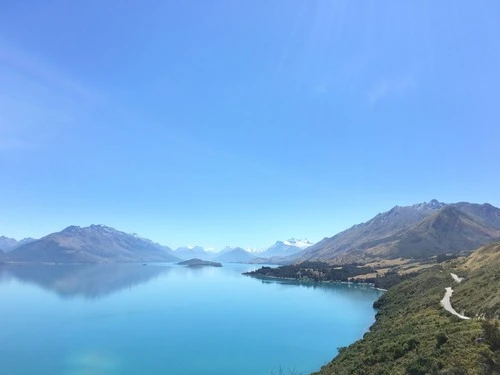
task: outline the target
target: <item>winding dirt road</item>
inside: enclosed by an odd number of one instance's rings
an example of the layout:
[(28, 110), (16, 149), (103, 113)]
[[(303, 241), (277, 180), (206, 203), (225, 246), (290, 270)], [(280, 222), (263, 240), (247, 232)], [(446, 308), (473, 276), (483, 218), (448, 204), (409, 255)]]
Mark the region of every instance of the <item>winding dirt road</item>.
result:
[[(450, 299), (453, 293), (453, 289), (450, 287), (448, 287), (444, 289), (446, 290), (445, 294), (443, 298), (440, 302), (444, 309), (456, 316), (460, 318), (460, 319), (469, 320), (470, 318), (460, 314), (452, 307)], [(459, 277), (458, 277), (455, 273), (451, 273), (452, 278), (458, 283), (459, 283), (464, 279)]]

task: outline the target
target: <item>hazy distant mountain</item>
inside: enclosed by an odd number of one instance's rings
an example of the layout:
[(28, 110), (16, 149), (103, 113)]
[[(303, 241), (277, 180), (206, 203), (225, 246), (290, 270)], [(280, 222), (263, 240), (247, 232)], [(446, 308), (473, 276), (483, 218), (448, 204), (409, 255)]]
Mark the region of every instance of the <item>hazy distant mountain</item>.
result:
[(379, 214), (367, 222), (352, 227), (330, 238), (326, 238), (306, 250), (300, 256), (300, 260), (324, 259), (346, 262), (369, 260), (379, 258), (418, 257), (425, 257), (438, 254), (464, 250), (471, 250), (487, 243), (500, 239), (500, 210), (488, 204), (482, 205), (462, 202), (448, 205), (434, 200), (429, 203), (423, 203), (405, 207), (397, 206), (387, 212)]
[(314, 244), (306, 239), (304, 240), (298, 240), (293, 238), (286, 241), (278, 241), (264, 251), (258, 254), (259, 258), (283, 257), (298, 253)]
[(129, 262), (137, 262), (176, 261), (181, 260), (174, 255), (171, 249), (140, 237), (134, 234), (128, 234), (103, 225), (93, 225), (83, 228), (76, 226), (71, 226), (60, 232), (54, 233), (37, 240), (21, 246), (10, 252), (8, 256), (10, 262), (44, 262), (77, 263)]
[(6, 256), (4, 252), (0, 249), (0, 263), (4, 263), (6, 260)]
[(4, 236), (0, 236), (0, 249), (1, 249), (5, 252), (9, 252), (22, 245), (31, 242), (36, 240), (32, 238), (26, 238), (19, 241), (15, 240), (16, 239), (6, 237)]
[(246, 263), (255, 258), (255, 254), (250, 253), (239, 247), (233, 248), (227, 247), (219, 253), (214, 259), (215, 261), (220, 262)]
[(174, 251), (174, 255), (183, 260), (188, 260), (194, 258), (198, 258), (206, 260), (208, 259), (212, 259), (214, 256), (214, 254), (210, 252), (207, 252), (203, 247), (199, 246), (195, 246), (191, 247), (189, 246), (186, 246), (178, 248)]

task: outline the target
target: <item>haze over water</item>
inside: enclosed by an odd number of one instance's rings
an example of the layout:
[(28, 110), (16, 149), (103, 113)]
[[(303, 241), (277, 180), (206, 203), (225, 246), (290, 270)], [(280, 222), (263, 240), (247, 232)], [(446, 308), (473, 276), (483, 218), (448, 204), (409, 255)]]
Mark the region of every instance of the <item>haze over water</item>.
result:
[(226, 265), (222, 268), (190, 268), (174, 265), (93, 265), (89, 266), (36, 266), (0, 267), (0, 320), (3, 328), (0, 337), (0, 364), (9, 370), (9, 375), (102, 375), (160, 374), (193, 375), (263, 375), (277, 373), (280, 367), (305, 374), (318, 369), (336, 355), (337, 347), (347, 345), (360, 338), (374, 320), (375, 311), (371, 306), (381, 293), (366, 286), (302, 284), (287, 282), (269, 282), (242, 276), (241, 273), (259, 267), (244, 265)]

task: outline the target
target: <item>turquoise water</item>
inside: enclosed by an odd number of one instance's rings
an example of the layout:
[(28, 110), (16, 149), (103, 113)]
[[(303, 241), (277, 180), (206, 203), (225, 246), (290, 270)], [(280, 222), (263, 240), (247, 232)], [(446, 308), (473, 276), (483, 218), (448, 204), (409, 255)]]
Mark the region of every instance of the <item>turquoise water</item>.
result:
[(338, 347), (347, 345), (360, 338), (374, 320), (375, 311), (371, 306), (381, 293), (368, 287), (359, 287), (341, 284), (329, 285), (301, 285), (289, 282), (269, 282), (242, 276), (241, 273), (259, 267), (244, 265), (226, 265), (222, 268), (190, 268), (174, 265), (98, 265), (92, 266), (0, 266), (0, 362), (3, 374), (14, 375), (128, 375), (132, 374), (165, 375), (264, 375), (277, 374), (280, 367), (305, 374), (318, 369), (335, 355)]

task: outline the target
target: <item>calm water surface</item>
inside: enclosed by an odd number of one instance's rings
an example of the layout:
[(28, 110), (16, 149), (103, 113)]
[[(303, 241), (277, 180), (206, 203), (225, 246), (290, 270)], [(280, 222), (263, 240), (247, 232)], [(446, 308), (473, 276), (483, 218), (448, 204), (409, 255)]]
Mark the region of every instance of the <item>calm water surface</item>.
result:
[(281, 367), (305, 374), (318, 369), (335, 355), (338, 347), (347, 345), (360, 338), (374, 320), (375, 311), (371, 306), (381, 293), (370, 288), (345, 285), (301, 285), (289, 282), (267, 282), (243, 276), (240, 273), (259, 267), (244, 265), (226, 265), (222, 268), (190, 268), (174, 265), (96, 265), (92, 266), (0, 266), (0, 320), (2, 327), (0, 338), (0, 364), (2, 374), (15, 375), (128, 375), (132, 374), (167, 375), (271, 375)]

